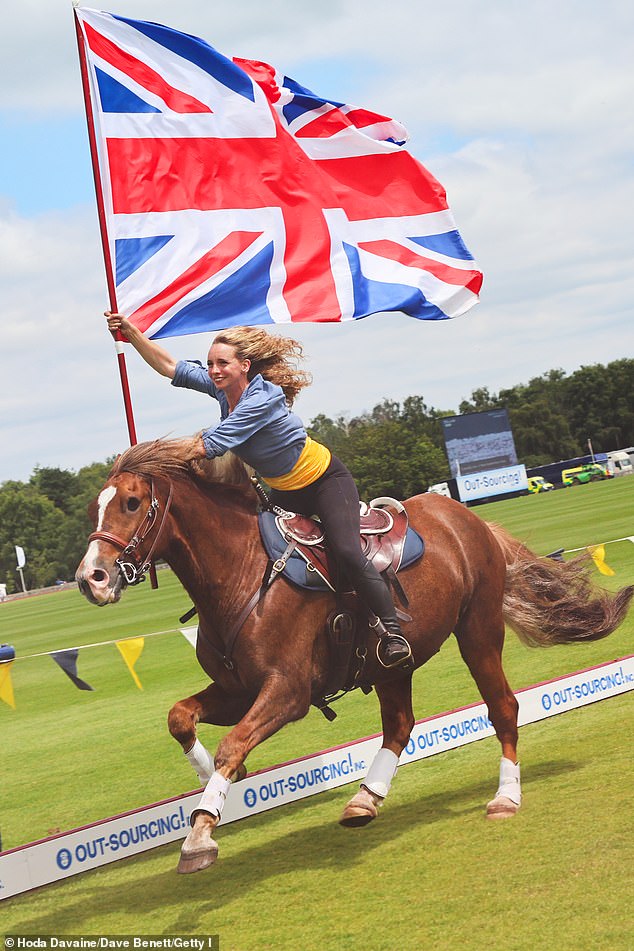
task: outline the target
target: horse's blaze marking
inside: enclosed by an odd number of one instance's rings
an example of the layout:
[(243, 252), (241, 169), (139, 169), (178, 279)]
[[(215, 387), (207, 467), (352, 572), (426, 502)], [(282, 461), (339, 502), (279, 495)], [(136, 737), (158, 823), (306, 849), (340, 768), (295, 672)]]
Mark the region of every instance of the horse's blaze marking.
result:
[(107, 507), (110, 502), (115, 496), (117, 491), (116, 487), (111, 485), (102, 490), (98, 498), (98, 520), (97, 531), (101, 531), (103, 528), (103, 523)]
[[(107, 507), (116, 495), (117, 491), (116, 487), (111, 485), (103, 489), (98, 498), (98, 516), (97, 531), (102, 531)], [(86, 571), (89, 572), (97, 566), (97, 562), (99, 551), (99, 541), (93, 540), (90, 544), (86, 553), (84, 560)]]

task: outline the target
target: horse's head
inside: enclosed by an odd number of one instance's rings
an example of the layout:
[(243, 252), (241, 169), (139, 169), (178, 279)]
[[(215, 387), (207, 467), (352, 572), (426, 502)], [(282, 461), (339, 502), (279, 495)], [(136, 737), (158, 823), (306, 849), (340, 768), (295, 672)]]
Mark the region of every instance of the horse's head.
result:
[(82, 593), (93, 603), (101, 606), (118, 601), (124, 588), (143, 579), (166, 512), (167, 501), (157, 499), (152, 481), (131, 472), (125, 471), (110, 477), (91, 508), (95, 529), (89, 538), (89, 546), (76, 572), (76, 579)]
[[(157, 547), (161, 543), (161, 549), (170, 533), (164, 529), (172, 501), (172, 495), (182, 483), (187, 485), (187, 508), (191, 509), (195, 483), (203, 497), (203, 513), (207, 508), (207, 502), (214, 487), (223, 485), (249, 499), (249, 503), (255, 510), (255, 498), (249, 478), (250, 472), (231, 452), (220, 458), (191, 463), (193, 439), (174, 439), (142, 443), (128, 449), (116, 461), (106, 483), (92, 507), (94, 530), (89, 538), (89, 546), (76, 572), (76, 579), (83, 594), (92, 602), (101, 606), (118, 601), (124, 588), (143, 579), (154, 554), (162, 554)], [(195, 519), (195, 526), (201, 525), (201, 512)], [(180, 518), (184, 514), (181, 503)]]
[[(142, 580), (150, 566), (152, 556), (159, 541), (172, 500), (172, 480), (188, 472), (187, 456), (191, 453), (192, 440), (157, 441), (135, 445), (118, 457), (110, 473), (109, 478), (92, 507), (94, 530), (89, 539), (89, 547), (76, 572), (76, 579), (83, 594), (92, 602), (101, 606), (118, 601), (124, 588)], [(156, 496), (155, 485), (161, 484), (161, 499)]]

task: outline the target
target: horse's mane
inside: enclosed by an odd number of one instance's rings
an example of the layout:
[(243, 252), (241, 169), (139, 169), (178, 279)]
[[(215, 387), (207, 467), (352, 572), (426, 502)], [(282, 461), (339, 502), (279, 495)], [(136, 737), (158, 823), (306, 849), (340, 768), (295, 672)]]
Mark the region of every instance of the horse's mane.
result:
[(110, 479), (124, 472), (130, 472), (144, 478), (150, 479), (154, 477), (179, 478), (195, 478), (207, 483), (219, 483), (238, 487), (248, 485), (253, 471), (231, 452), (227, 452), (224, 456), (208, 459), (186, 460), (192, 445), (192, 439), (158, 439), (153, 441), (140, 443), (129, 448), (116, 458), (110, 473)]

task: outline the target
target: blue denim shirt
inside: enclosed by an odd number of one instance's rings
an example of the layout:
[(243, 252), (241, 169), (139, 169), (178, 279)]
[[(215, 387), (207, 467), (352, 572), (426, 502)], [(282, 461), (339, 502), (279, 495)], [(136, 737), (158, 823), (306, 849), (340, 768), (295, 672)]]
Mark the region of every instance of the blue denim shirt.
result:
[(227, 399), (223, 391), (217, 389), (209, 376), (206, 368), (198, 361), (178, 361), (172, 385), (199, 391), (216, 399), (220, 406), (221, 423), (204, 431), (202, 437), (207, 456), (211, 458), (231, 451), (261, 474), (263, 478), (285, 476), (295, 465), (305, 445), (307, 434), (301, 419), (289, 409), (282, 389), (258, 374), (251, 380), (234, 409), (230, 413)]

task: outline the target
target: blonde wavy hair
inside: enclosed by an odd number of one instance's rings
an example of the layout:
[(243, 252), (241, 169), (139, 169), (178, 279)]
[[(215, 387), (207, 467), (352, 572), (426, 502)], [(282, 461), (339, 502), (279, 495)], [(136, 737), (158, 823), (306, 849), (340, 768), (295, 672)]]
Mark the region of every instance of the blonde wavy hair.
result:
[(258, 327), (238, 326), (223, 331), (215, 336), (212, 344), (219, 343), (229, 345), (234, 349), (239, 360), (249, 360), (251, 364), (248, 375), (249, 380), (259, 373), (267, 380), (281, 387), (285, 395), (287, 403), (290, 407), (301, 390), (311, 384), (312, 378), (309, 373), (298, 368), (297, 363), (304, 358), (303, 346), (298, 342), (290, 338), (270, 334)]

